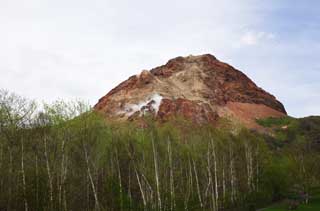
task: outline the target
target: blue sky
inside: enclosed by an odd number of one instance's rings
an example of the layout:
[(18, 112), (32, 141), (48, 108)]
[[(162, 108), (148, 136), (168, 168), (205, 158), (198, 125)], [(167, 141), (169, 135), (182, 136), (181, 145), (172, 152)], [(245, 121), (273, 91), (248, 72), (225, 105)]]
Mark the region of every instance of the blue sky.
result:
[(4, 88), (33, 99), (51, 101), (61, 98), (68, 99), (81, 98), (89, 101), (92, 105), (118, 83), (139, 72), (165, 63), (169, 59), (174, 57), (209, 53), (241, 70), (261, 87), (275, 95), (285, 106), (290, 115), (298, 117), (320, 114), (320, 2), (316, 0), (301, 1), (293, 0), (201, 0), (197, 1), (181, 0), (164, 0), (160, 1), (140, 0), (89, 0), (0, 0), (0, 88)]

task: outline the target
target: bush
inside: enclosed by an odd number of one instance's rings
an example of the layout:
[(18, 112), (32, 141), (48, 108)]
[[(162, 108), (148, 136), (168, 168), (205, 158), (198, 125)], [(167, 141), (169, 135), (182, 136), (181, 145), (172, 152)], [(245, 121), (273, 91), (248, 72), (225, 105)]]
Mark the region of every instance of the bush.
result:
[(295, 119), (291, 117), (286, 116), (284, 117), (277, 118), (271, 117), (263, 119), (259, 119), (258, 118), (257, 123), (265, 127), (280, 126), (290, 125), (290, 124), (294, 123), (294, 121)]

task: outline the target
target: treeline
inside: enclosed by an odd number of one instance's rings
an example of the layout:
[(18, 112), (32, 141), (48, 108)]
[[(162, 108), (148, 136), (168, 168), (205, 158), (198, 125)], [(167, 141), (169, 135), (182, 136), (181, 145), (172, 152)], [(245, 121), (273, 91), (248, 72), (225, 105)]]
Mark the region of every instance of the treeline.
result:
[(60, 210), (64, 211), (71, 210), (147, 210), (210, 210), (214, 211), (231, 210), (248, 210), (282, 198), (294, 191), (310, 192), (311, 188), (319, 184), (319, 165), (316, 161), (319, 157), (318, 153), (313, 153), (304, 139), (300, 136), (291, 146), (274, 149), (268, 145), (264, 137), (244, 129), (240, 129), (231, 133), (227, 130), (205, 127), (197, 128), (185, 122), (176, 127), (177, 122), (158, 125), (150, 120), (148, 128), (140, 128), (130, 124), (116, 124), (107, 122), (83, 102), (67, 102), (59, 101), (49, 105), (45, 104), (40, 106), (33, 102), (8, 92), (0, 91), (0, 210), (42, 210), (47, 211)]

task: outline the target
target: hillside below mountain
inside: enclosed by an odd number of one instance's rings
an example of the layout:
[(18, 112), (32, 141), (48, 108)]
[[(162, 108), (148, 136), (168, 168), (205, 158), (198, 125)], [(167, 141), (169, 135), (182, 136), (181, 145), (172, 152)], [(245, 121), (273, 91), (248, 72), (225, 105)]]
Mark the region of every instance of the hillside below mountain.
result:
[(164, 65), (150, 70), (143, 70), (140, 74), (132, 76), (127, 80), (123, 82), (113, 89), (103, 97), (99, 101), (94, 107), (95, 110), (101, 113), (108, 119), (123, 121), (131, 121), (140, 120), (147, 115), (158, 121), (164, 122), (174, 118), (181, 117), (189, 120), (197, 124), (216, 124), (220, 118), (227, 118), (240, 123), (249, 128), (258, 128), (262, 127), (255, 120), (271, 117), (283, 117), (287, 114), (283, 105), (275, 97), (258, 86), (242, 72), (227, 64), (220, 61), (215, 57), (209, 54), (197, 56), (178, 57), (170, 60)]

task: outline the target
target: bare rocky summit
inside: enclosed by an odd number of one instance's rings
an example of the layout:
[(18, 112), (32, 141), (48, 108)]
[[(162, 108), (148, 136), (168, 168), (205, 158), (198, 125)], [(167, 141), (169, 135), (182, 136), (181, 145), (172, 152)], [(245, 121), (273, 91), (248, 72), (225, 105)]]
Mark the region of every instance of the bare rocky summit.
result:
[(120, 84), (99, 100), (94, 109), (103, 114), (106, 118), (120, 121), (135, 120), (142, 119), (143, 116), (150, 115), (157, 121), (166, 121), (172, 118), (181, 117), (188, 119), (197, 124), (215, 124), (220, 117), (229, 118), (239, 122), (250, 128), (257, 128), (256, 119), (270, 117), (278, 117), (285, 116), (286, 112), (284, 106), (272, 95), (260, 88), (244, 74), (240, 71), (227, 64), (220, 61), (210, 54), (195, 56), (179, 57), (169, 60), (165, 65), (157, 67), (149, 71), (145, 70), (138, 75), (132, 76), (127, 80)]

